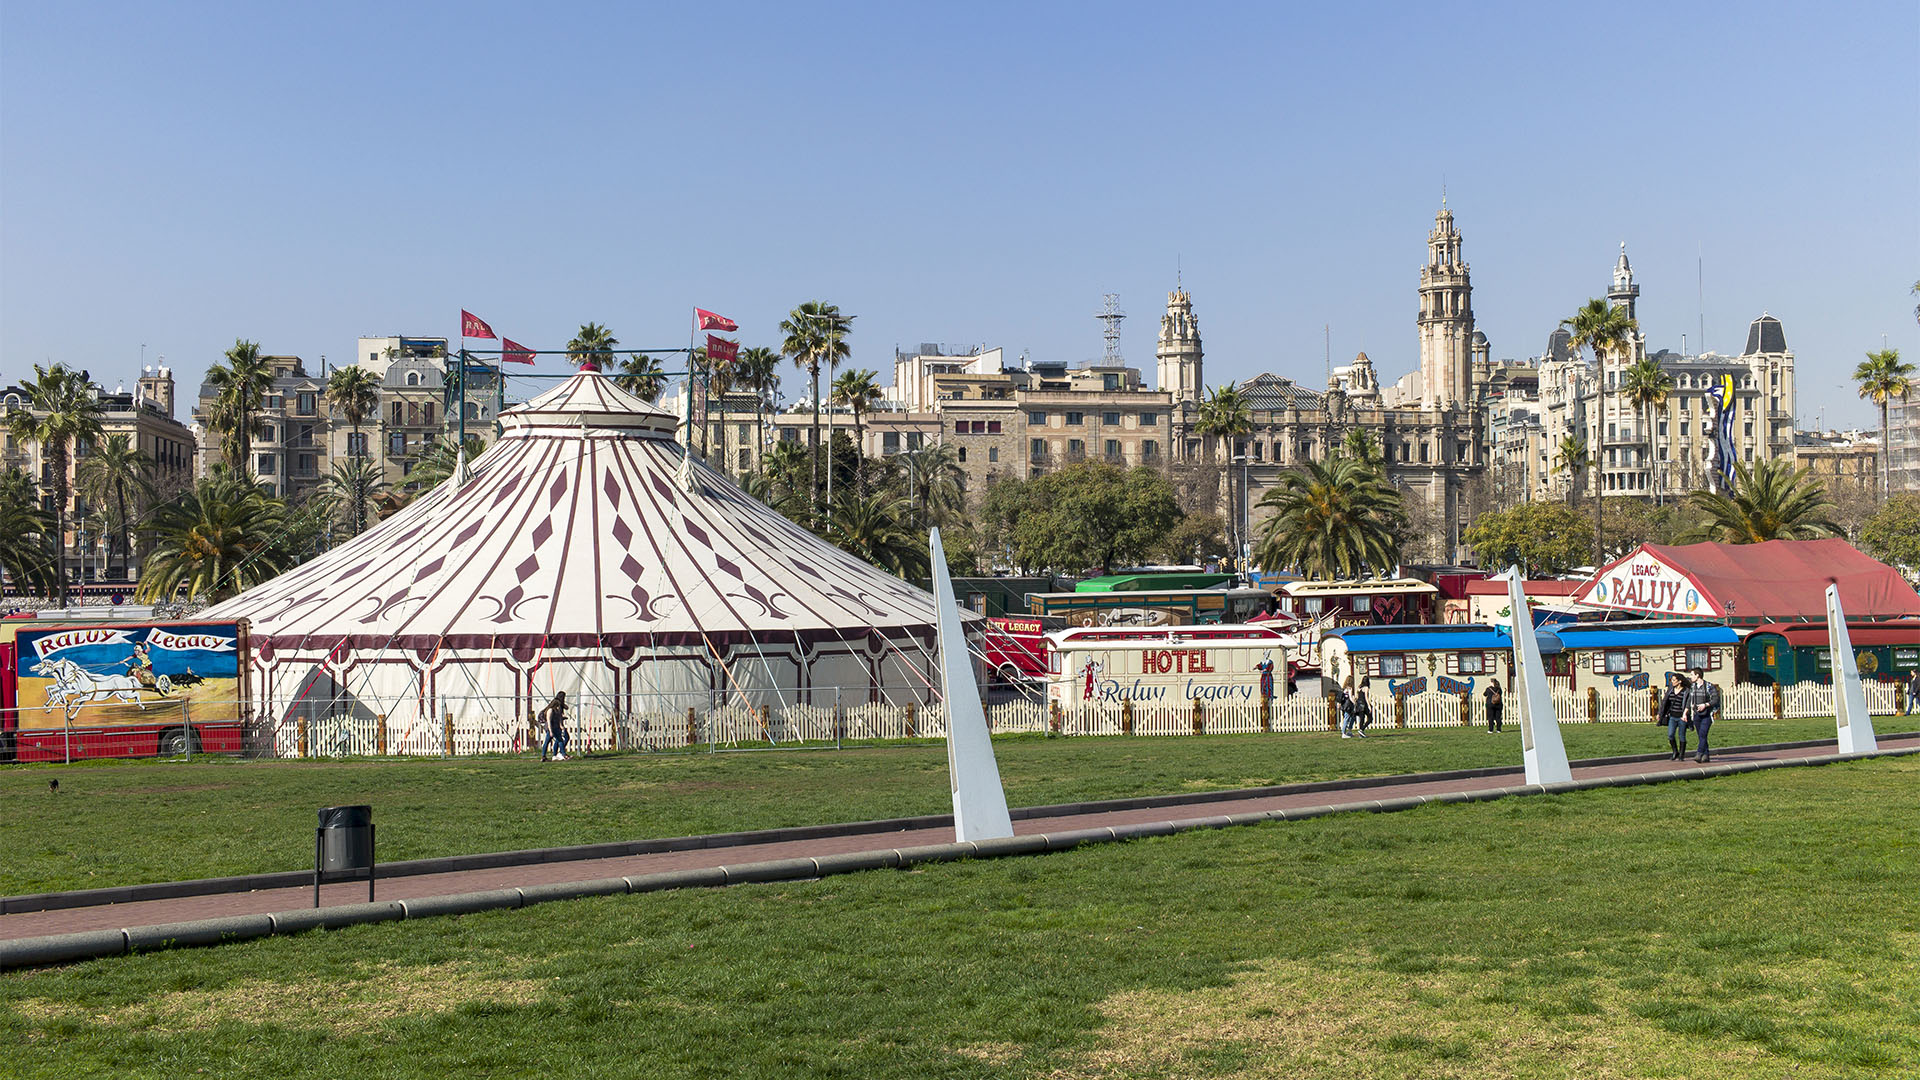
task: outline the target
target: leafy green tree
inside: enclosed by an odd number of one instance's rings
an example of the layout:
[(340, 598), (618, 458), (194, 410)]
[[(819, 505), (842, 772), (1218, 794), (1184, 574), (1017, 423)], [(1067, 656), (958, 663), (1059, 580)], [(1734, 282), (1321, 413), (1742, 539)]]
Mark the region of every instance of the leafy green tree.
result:
[(817, 493), (822, 477), (820, 457), (823, 444), (821, 433), (821, 372), (823, 364), (831, 371), (841, 360), (850, 356), (850, 347), (846, 340), (851, 328), (851, 319), (841, 314), (837, 306), (821, 301), (807, 301), (794, 309), (779, 327), (784, 337), (781, 352), (810, 374), (813, 415), (812, 430), (813, 466), (813, 484)]
[(576, 334), (566, 345), (568, 360), (579, 367), (604, 372), (614, 365), (614, 349), (619, 343), (609, 328), (590, 321), (581, 326)]
[(1881, 423), (1882, 492), (1892, 492), (1888, 438), (1890, 401), (1896, 397), (1906, 400), (1915, 384), (1916, 369), (1913, 364), (1900, 360), (1898, 349), (1889, 348), (1867, 353), (1866, 360), (1857, 366), (1853, 376), (1859, 388), (1860, 397), (1874, 402), (1879, 407)]
[(1224, 537), (1224, 524), (1218, 514), (1196, 512), (1186, 514), (1168, 531), (1157, 553), (1173, 564), (1201, 563), (1226, 557), (1229, 549)]
[(219, 466), (178, 497), (157, 507), (142, 530), (154, 540), (134, 595), (143, 602), (167, 601), (183, 590), (186, 599), (217, 602), (269, 579), (293, 565), (297, 549), (289, 540), (287, 504), (257, 485), (248, 473)]
[(864, 418), (881, 400), (881, 391), (876, 381), (877, 371), (852, 369), (836, 377), (831, 388), (832, 400), (834, 404), (846, 407), (854, 414), (854, 445), (858, 452), (856, 463), (856, 481), (862, 493), (866, 492), (864, 428)]
[(53, 515), (43, 510), (33, 478), (20, 468), (9, 466), (0, 477), (0, 567), (19, 590), (37, 595), (48, 595), (57, 588), (58, 578), (53, 562), (55, 524)]
[[(780, 355), (767, 347), (751, 347), (741, 350), (736, 362), (737, 374), (741, 384), (754, 388), (756, 400), (756, 424), (755, 433), (757, 449), (765, 446), (765, 424), (767, 416), (775, 406), (774, 393), (778, 386)], [(764, 453), (755, 453), (756, 466), (764, 466)]]
[(132, 444), (128, 434), (114, 434), (95, 446), (92, 452), (80, 458), (76, 471), (79, 488), (89, 499), (102, 504), (111, 502), (115, 508), (123, 574), (131, 574), (134, 566), (131, 538), (130, 494), (150, 502), (156, 495), (150, 476), (153, 460)]
[(1615, 555), (1624, 554), (1646, 543), (1669, 544), (1676, 542), (1689, 526), (1672, 504), (1657, 506), (1645, 499), (1629, 496), (1609, 497), (1606, 518), (1608, 532), (1604, 544), (1605, 551)]
[(902, 500), (886, 492), (864, 495), (843, 488), (827, 516), (826, 538), (837, 546), (876, 566), (902, 577), (924, 576), (928, 563), (929, 549), (924, 538), (918, 537), (906, 524), (908, 509)]
[(226, 351), (223, 362), (217, 362), (208, 369), (205, 381), (217, 391), (208, 409), (208, 428), (221, 437), (223, 455), (229, 467), (248, 473), (252, 472), (251, 446), (257, 417), (266, 393), (272, 384), (272, 367), (256, 342), (237, 339), (235, 345)]
[(1138, 562), (1163, 544), (1166, 534), (1181, 518), (1171, 483), (1158, 471), (1143, 466), (1128, 470), (1102, 463), (1081, 463), (1027, 480), (1004, 479), (990, 487), (980, 516), (1012, 549), (1017, 563), (1024, 567), (1045, 567), (1074, 572)]
[(1644, 423), (1648, 449), (1648, 464), (1655, 479), (1655, 498), (1659, 496), (1659, 472), (1653, 412), (1665, 403), (1674, 387), (1674, 382), (1657, 361), (1649, 357), (1643, 357), (1623, 372), (1620, 388), (1623, 397), (1635, 408), (1638, 418)]
[(84, 374), (56, 362), (51, 368), (35, 364), (35, 378), (22, 384), (28, 408), (10, 410), (6, 417), (7, 427), (16, 438), (39, 444), (54, 494), (54, 569), (58, 579), (56, 597), (63, 607), (69, 598), (64, 545), (71, 502), (70, 462), (76, 449), (100, 437), (103, 410)]
[(1282, 474), (1281, 483), (1267, 491), (1257, 505), (1272, 512), (1259, 526), (1260, 538), (1255, 554), (1255, 562), (1268, 571), (1295, 567), (1315, 579), (1349, 579), (1389, 570), (1398, 560), (1397, 530), (1407, 518), (1401, 495), (1372, 468), (1339, 456), (1325, 462), (1307, 462)]
[(1920, 494), (1897, 494), (1888, 499), (1860, 530), (1860, 546), (1866, 553), (1879, 560), (1911, 570), (1920, 568)]
[[(1636, 321), (1627, 315), (1624, 309), (1613, 306), (1603, 299), (1593, 298), (1560, 324), (1570, 333), (1569, 349), (1575, 353), (1584, 348), (1593, 353), (1600, 378), (1602, 412), (1605, 408), (1607, 389), (1605, 377), (1606, 358), (1627, 348), (1634, 332), (1638, 329)], [(1604, 504), (1600, 497), (1605, 495), (1603, 467), (1604, 453), (1593, 451), (1589, 462), (1596, 473), (1594, 510), (1595, 514), (1594, 537), (1597, 546), (1605, 535), (1603, 518)], [(1596, 546), (1596, 565), (1605, 560), (1605, 552)]]
[(354, 457), (335, 463), (320, 485), (318, 495), (328, 501), (328, 508), (348, 536), (356, 536), (365, 531), (369, 519), (377, 514), (378, 501), (388, 490), (382, 467), (366, 457)]
[(1462, 537), (1481, 567), (1496, 571), (1518, 564), (1528, 577), (1542, 577), (1560, 573), (1581, 564), (1592, 550), (1592, 524), (1583, 515), (1563, 503), (1523, 503), (1508, 510), (1480, 514)]
[(964, 517), (966, 509), (965, 474), (953, 445), (930, 444), (894, 456), (902, 470), (896, 485), (904, 485), (904, 490), (895, 493), (905, 495), (913, 509), (912, 521), (917, 531), (924, 532), (932, 526), (947, 528)]
[(1824, 485), (1811, 478), (1811, 466), (1796, 468), (1782, 457), (1752, 463), (1736, 462), (1736, 474), (1731, 493), (1723, 494), (1702, 490), (1690, 494), (1689, 501), (1704, 520), (1695, 533), (1698, 538), (1733, 544), (1755, 543), (1778, 539), (1812, 539), (1840, 535), (1840, 528), (1826, 516), (1834, 509)]
[(620, 387), (650, 403), (654, 402), (665, 387), (667, 380), (662, 366), (657, 358), (647, 353), (636, 352), (626, 355), (620, 362), (619, 371), (614, 380)]

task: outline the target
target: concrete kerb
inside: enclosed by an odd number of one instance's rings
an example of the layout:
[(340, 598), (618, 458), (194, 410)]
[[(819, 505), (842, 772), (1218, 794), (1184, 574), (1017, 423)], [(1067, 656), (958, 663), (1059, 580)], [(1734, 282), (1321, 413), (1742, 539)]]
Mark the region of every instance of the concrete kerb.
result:
[(1432, 803), (1484, 801), (1514, 795), (1551, 794), (1694, 779), (1794, 766), (1812, 766), (1920, 754), (1920, 746), (1858, 755), (1829, 754), (1782, 760), (1730, 762), (1662, 772), (1591, 778), (1547, 785), (1517, 785), (1472, 792), (1457, 792), (1103, 828), (807, 858), (801, 858), (398, 901), (343, 905), (332, 907), (0, 941), (0, 970), (73, 962), (146, 950), (203, 945), (381, 922), (512, 908), (553, 900), (715, 886), (752, 881), (804, 880), (835, 874), (968, 858), (1041, 853), (1100, 843), (1274, 820), (1299, 820), (1360, 811), (1387, 812)]

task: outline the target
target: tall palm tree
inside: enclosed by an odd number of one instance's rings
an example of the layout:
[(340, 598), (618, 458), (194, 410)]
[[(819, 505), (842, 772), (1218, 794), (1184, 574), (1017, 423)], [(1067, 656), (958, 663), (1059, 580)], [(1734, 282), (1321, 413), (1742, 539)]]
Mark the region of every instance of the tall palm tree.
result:
[(122, 573), (131, 576), (134, 564), (131, 543), (132, 518), (129, 513), (129, 493), (135, 493), (150, 503), (156, 495), (150, 476), (154, 461), (134, 445), (127, 434), (114, 434), (95, 447), (93, 452), (81, 458), (76, 470), (79, 489), (90, 499), (103, 504), (111, 499), (117, 511)]
[(620, 372), (615, 378), (615, 382), (624, 389), (650, 403), (654, 402), (665, 387), (667, 379), (657, 358), (650, 354), (637, 352), (629, 354), (621, 361)]
[(209, 427), (222, 437), (222, 452), (229, 466), (248, 473), (252, 472), (251, 448), (256, 419), (261, 403), (272, 383), (272, 365), (261, 353), (258, 343), (237, 339), (235, 345), (226, 351), (224, 361), (213, 364), (207, 372), (206, 382), (217, 390), (207, 418)]
[(6, 423), (15, 438), (38, 443), (55, 498), (54, 566), (58, 576), (57, 599), (64, 608), (68, 595), (65, 554), (65, 537), (71, 500), (71, 481), (68, 467), (73, 455), (88, 443), (100, 437), (103, 410), (84, 375), (57, 363), (49, 368), (35, 364), (35, 378), (21, 386), (29, 408), (8, 411)]
[(1270, 571), (1295, 566), (1311, 578), (1349, 579), (1389, 570), (1398, 560), (1397, 530), (1407, 520), (1400, 495), (1377, 471), (1359, 462), (1339, 456), (1320, 462), (1307, 462), (1282, 474), (1281, 483), (1264, 494), (1258, 505), (1274, 512), (1261, 523), (1255, 562)]
[(9, 467), (0, 477), (0, 567), (22, 592), (45, 595), (54, 591), (58, 580), (51, 557), (55, 524), (52, 516), (42, 508), (33, 478), (18, 467)]
[(851, 353), (846, 338), (850, 331), (851, 319), (841, 314), (837, 306), (821, 301), (807, 301), (794, 309), (780, 325), (780, 331), (785, 335), (780, 351), (810, 373), (813, 415), (812, 428), (812, 481), (816, 497), (821, 485), (821, 367), (824, 362), (830, 370)]
[(1706, 518), (1698, 533), (1701, 538), (1736, 544), (1755, 543), (1778, 539), (1811, 539), (1842, 535), (1842, 529), (1827, 517), (1835, 508), (1823, 484), (1812, 478), (1810, 464), (1797, 469), (1785, 458), (1771, 458), (1752, 463), (1735, 462), (1736, 473), (1732, 491), (1727, 495), (1703, 490), (1693, 492), (1689, 501)]
[(1568, 504), (1572, 504), (1578, 496), (1580, 487), (1590, 463), (1586, 440), (1578, 434), (1569, 434), (1562, 438), (1557, 448), (1555, 460), (1555, 469), (1567, 473), (1569, 481), (1568, 488)]
[(881, 391), (876, 382), (877, 372), (871, 370), (851, 369), (835, 379), (830, 388), (834, 404), (846, 407), (853, 413), (855, 430), (854, 439), (856, 450), (856, 474), (858, 490), (864, 495), (867, 490), (863, 433), (864, 417), (881, 400)]
[(1625, 399), (1635, 408), (1639, 418), (1645, 425), (1648, 450), (1648, 464), (1654, 478), (1654, 496), (1658, 505), (1660, 491), (1653, 411), (1664, 405), (1674, 386), (1674, 381), (1652, 357), (1643, 357), (1623, 372), (1620, 388)]
[[(1241, 514), (1236, 511), (1240, 504), (1235, 500), (1232, 464), (1232, 449), (1234, 441), (1252, 432), (1251, 408), (1245, 396), (1235, 385), (1215, 386), (1200, 408), (1195, 430), (1202, 435), (1213, 435), (1219, 440), (1224, 452), (1221, 465), (1229, 498), (1228, 514), (1235, 555), (1237, 560), (1245, 539), (1242, 535)], [(1208, 454), (1212, 457), (1212, 443)]]
[[(350, 424), (352, 435), (349, 445), (349, 458), (363, 458), (367, 456), (360, 430), (361, 424), (379, 409), (379, 378), (370, 370), (356, 365), (335, 370), (329, 377), (326, 394), (329, 401)], [(354, 515), (348, 524), (354, 536), (364, 531), (367, 523), (365, 512), (368, 505), (366, 499), (354, 498), (347, 503)], [(338, 474), (343, 467), (351, 469), (350, 475), (358, 475), (360, 471), (357, 465), (336, 466), (334, 472)]]
[(965, 512), (964, 470), (960, 465), (955, 447), (943, 444), (931, 444), (895, 456), (902, 469), (899, 482), (906, 489), (895, 493), (906, 496), (912, 512), (910, 522), (918, 533), (933, 526), (945, 526), (959, 519)]
[(327, 501), (329, 510), (351, 537), (365, 531), (369, 516), (377, 511), (378, 501), (388, 490), (382, 467), (367, 457), (355, 457), (336, 463), (318, 487), (317, 494)]
[(765, 347), (749, 347), (740, 352), (735, 364), (737, 375), (741, 383), (754, 389), (756, 398), (755, 452), (752, 456), (757, 468), (764, 466), (765, 430), (765, 419), (775, 406), (773, 393), (778, 384), (778, 376), (781, 356), (773, 350)]
[[(1568, 349), (1577, 354), (1583, 347), (1594, 354), (1600, 389), (1600, 417), (1603, 424), (1607, 400), (1606, 369), (1607, 356), (1626, 349), (1638, 324), (1625, 310), (1611, 305), (1603, 299), (1593, 298), (1560, 324), (1570, 335)], [(1596, 450), (1590, 455), (1596, 475), (1594, 508), (1595, 516), (1596, 567), (1603, 561), (1604, 537), (1603, 521), (1605, 488), (1603, 471), (1605, 454)]]
[(1898, 349), (1888, 348), (1866, 353), (1866, 360), (1857, 366), (1853, 376), (1859, 387), (1859, 396), (1874, 402), (1880, 410), (1883, 493), (1891, 493), (1889, 419), (1890, 400), (1897, 397), (1905, 401), (1915, 385), (1915, 365), (1900, 360)]
[(135, 591), (136, 598), (148, 602), (171, 599), (183, 589), (187, 599), (222, 600), (277, 575), (293, 564), (296, 555), (288, 543), (286, 503), (263, 489), (246, 472), (217, 467), (180, 496), (157, 507), (142, 530), (155, 539)]
[(604, 371), (613, 365), (613, 348), (619, 344), (609, 328), (590, 322), (581, 326), (575, 337), (567, 343), (567, 355), (570, 361), (582, 368), (591, 368), (597, 371)]

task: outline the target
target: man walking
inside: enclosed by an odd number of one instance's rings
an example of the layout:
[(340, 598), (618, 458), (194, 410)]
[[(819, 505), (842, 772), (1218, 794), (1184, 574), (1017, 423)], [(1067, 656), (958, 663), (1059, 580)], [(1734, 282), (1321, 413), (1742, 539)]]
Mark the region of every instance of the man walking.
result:
[(1706, 763), (1710, 761), (1709, 732), (1713, 722), (1719, 715), (1722, 702), (1722, 695), (1719, 687), (1708, 681), (1704, 668), (1695, 668), (1693, 684), (1688, 687), (1685, 699), (1688, 706), (1688, 714), (1693, 721), (1696, 732), (1697, 744), (1696, 763)]
[(1670, 760), (1681, 761), (1685, 759), (1687, 740), (1686, 731), (1690, 725), (1686, 700), (1690, 685), (1685, 675), (1678, 672), (1669, 673), (1667, 688), (1661, 699), (1659, 716), (1666, 726), (1670, 749)]

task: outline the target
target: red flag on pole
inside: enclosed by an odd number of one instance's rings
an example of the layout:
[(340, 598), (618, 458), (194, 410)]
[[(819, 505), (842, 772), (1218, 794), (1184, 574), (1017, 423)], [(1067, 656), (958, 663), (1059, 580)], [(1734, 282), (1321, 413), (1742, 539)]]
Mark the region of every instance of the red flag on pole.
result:
[(709, 334), (706, 340), (708, 358), (714, 363), (725, 363), (732, 362), (736, 359), (738, 348), (738, 343)]
[(510, 339), (502, 338), (502, 351), (501, 358), (502, 362), (522, 363), (530, 365), (536, 363), (536, 357), (534, 352)]
[(738, 330), (738, 326), (733, 320), (706, 310), (696, 308), (695, 315), (698, 330), (717, 330), (725, 332), (734, 332)]
[(497, 335), (485, 321), (462, 309), (461, 313), (462, 329), (462, 337), (474, 339), (496, 339)]

